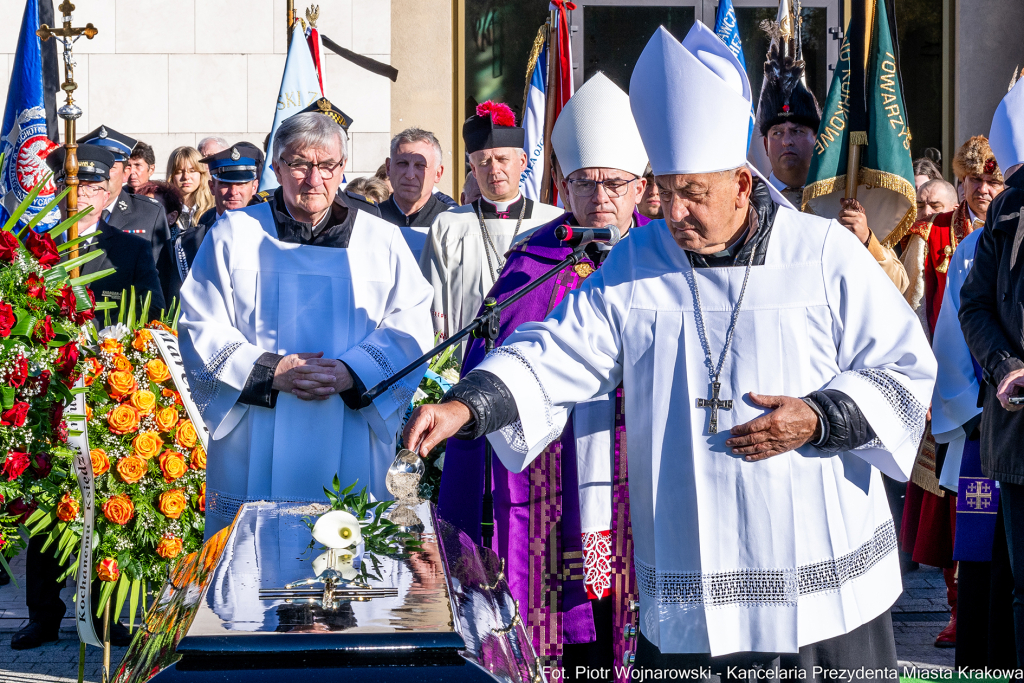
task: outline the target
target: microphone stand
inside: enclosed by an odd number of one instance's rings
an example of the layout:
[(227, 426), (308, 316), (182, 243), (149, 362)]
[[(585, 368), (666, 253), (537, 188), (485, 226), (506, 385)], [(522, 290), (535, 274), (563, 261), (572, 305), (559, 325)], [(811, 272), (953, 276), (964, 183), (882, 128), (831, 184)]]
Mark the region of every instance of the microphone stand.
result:
[[(361, 398), (361, 407), (367, 407), (378, 397), (396, 383), (426, 363), (437, 354), (471, 336), (484, 339), (486, 352), (491, 351), (500, 332), (500, 317), (503, 310), (554, 276), (566, 267), (578, 264), (582, 259), (588, 242), (584, 242), (574, 248), (572, 253), (541, 276), (531, 281), (499, 304), (492, 296), (485, 299), (483, 312), (461, 330), (430, 350), (390, 377), (382, 381), (364, 393)], [(481, 528), (483, 545), (489, 548), (493, 535), (493, 500), (491, 480), (492, 451), (489, 443), (485, 441), (485, 479)]]

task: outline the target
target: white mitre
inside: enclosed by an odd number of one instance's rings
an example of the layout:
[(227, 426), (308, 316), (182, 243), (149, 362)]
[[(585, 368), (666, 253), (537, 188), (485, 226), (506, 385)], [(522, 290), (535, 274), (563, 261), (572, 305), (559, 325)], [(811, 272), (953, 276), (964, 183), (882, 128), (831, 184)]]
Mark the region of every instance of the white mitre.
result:
[(1024, 78), (1021, 78), (1000, 102), (994, 115), (988, 139), (999, 166), (1004, 172), (1011, 167), (1024, 162)]
[(681, 44), (663, 27), (659, 27), (646, 46), (637, 62), (631, 77), (629, 97), (634, 118), (647, 150), (654, 175), (709, 173), (746, 166), (766, 183), (774, 202), (793, 208), (791, 203), (782, 196), (747, 159), (748, 136), (751, 107), (751, 90), (744, 68), (722, 40), (701, 22), (696, 22)]
[(582, 168), (608, 168), (619, 169), (642, 178), (648, 163), (648, 156), (631, 110), (629, 96), (600, 71), (588, 80), (566, 103), (553, 127), (551, 141), (562, 172), (565, 177)]

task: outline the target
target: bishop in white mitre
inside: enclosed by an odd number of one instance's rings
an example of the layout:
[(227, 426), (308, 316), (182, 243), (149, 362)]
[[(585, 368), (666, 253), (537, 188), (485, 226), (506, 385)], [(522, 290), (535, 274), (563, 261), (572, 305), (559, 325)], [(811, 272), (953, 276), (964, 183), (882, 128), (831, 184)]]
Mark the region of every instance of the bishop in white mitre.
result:
[(432, 335), (429, 319), (430, 290), (398, 228), (349, 204), (338, 190), (347, 157), (346, 139), (341, 127), (327, 117), (312, 113), (295, 115), (282, 124), (275, 137), (273, 167), (281, 186), (268, 202), (225, 213), (203, 241), (182, 291), (181, 348), (194, 397), (211, 434), (207, 473), (207, 537), (231, 522), (240, 504), (250, 500), (318, 501), (336, 473), (344, 484), (357, 481), (378, 498), (386, 497), (385, 474), (394, 457), (398, 423), (424, 373), (414, 372), (364, 407), (361, 393), (396, 372), (430, 348)]
[(525, 198), (520, 190), (519, 179), (528, 162), (524, 148), (525, 130), (515, 124), (514, 114), (506, 105), (488, 101), (477, 106), (475, 115), (470, 117), (463, 126), (463, 136), (471, 168), (483, 196), (470, 204), (439, 214), (430, 228), (420, 260), (420, 268), (435, 290), (431, 309), (434, 331), (445, 338), (459, 331), (477, 316), (486, 294), (490, 290), (505, 264), (506, 254), (511, 246), (541, 226), (563, 214), (563, 210)]
[(512, 471), (520, 470), (561, 432), (571, 406), (624, 384), (631, 514), (640, 602), (635, 667), (660, 669), (710, 666), (716, 676), (729, 664), (744, 669), (779, 666), (811, 679), (824, 676), (814, 666), (883, 668), (895, 679), (896, 652), (889, 610), (901, 591), (896, 532), (879, 473), (905, 481), (916, 457), (937, 367), (918, 321), (866, 250), (838, 223), (796, 211), (746, 163), (750, 98), (742, 66), (720, 40), (698, 21), (682, 44), (662, 28), (653, 36), (637, 62), (630, 85), (632, 110), (655, 174), (666, 218), (630, 232), (597, 272), (540, 322), (523, 324), (436, 405), (420, 408), (406, 428), (406, 441), (425, 451), (450, 434), (472, 438), (486, 433), (498, 457)]

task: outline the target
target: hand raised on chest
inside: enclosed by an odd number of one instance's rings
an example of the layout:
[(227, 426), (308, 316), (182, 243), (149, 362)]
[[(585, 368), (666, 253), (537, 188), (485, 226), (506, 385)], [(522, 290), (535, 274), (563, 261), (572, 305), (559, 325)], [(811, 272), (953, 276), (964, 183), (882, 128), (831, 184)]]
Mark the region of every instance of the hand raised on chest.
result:
[(816, 414), (802, 399), (792, 397), (760, 395), (750, 392), (750, 399), (756, 405), (774, 409), (770, 412), (741, 425), (734, 426), (731, 430), (732, 437), (725, 442), (735, 454), (744, 455), (748, 462), (762, 460), (798, 448), (814, 438), (820, 428)]

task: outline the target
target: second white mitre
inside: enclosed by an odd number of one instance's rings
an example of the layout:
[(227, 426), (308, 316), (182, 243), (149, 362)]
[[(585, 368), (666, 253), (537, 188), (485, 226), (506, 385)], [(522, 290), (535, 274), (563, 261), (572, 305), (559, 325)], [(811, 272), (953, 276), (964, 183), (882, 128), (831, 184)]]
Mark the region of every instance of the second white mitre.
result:
[[(693, 268), (663, 220), (633, 231), (582, 288), (569, 294), (545, 321), (523, 325), (477, 368), (497, 374), (514, 396), (520, 420), (488, 437), (505, 466), (519, 472), (561, 432), (572, 405), (624, 385), (629, 437), (630, 504), (637, 576), (641, 597), (640, 631), (664, 653), (795, 652), (803, 645), (848, 633), (889, 609), (901, 591), (896, 532), (879, 472), (906, 481), (916, 456), (935, 379), (936, 363), (918, 322), (898, 292), (851, 233), (836, 222), (802, 214), (779, 202), (763, 265), (753, 267), (721, 379), (721, 398), (733, 400), (733, 409), (719, 411), (720, 433), (708, 434), (708, 413), (695, 402), (709, 397), (708, 372), (695, 318), (694, 285), (699, 289), (708, 344), (716, 356), (722, 349), (747, 268)], [(749, 103), (714, 42), (701, 39), (699, 22), (683, 44), (661, 29), (640, 56), (630, 87), (633, 109), (656, 175), (709, 172), (744, 166)], [(838, 389), (854, 399), (878, 438), (854, 451), (830, 455), (809, 445), (759, 462), (747, 462), (725, 445), (730, 428), (766, 413), (747, 399), (747, 392), (798, 397), (823, 388)]]

